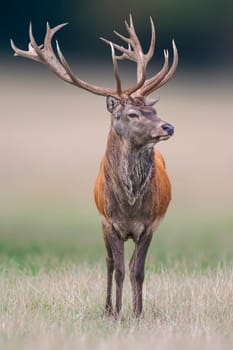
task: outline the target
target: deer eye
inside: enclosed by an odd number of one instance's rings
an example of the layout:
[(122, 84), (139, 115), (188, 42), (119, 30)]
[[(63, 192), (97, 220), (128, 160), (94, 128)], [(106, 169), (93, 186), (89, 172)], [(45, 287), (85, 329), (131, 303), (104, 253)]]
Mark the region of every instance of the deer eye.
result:
[(139, 118), (138, 114), (134, 113), (130, 113), (127, 115), (131, 118)]

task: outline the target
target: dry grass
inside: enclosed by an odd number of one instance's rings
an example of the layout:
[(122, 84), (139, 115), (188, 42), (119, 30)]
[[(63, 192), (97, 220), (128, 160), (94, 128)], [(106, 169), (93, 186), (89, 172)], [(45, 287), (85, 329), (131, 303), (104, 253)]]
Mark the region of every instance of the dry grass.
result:
[(197, 270), (192, 273), (186, 271), (183, 267), (179, 266), (156, 273), (151, 271), (147, 272), (145, 287), (145, 300), (144, 317), (138, 321), (131, 318), (130, 309), (131, 300), (130, 287), (127, 279), (124, 290), (124, 306), (121, 320), (105, 319), (102, 314), (105, 285), (105, 272), (100, 266), (91, 268), (87, 266), (66, 266), (50, 272), (42, 271), (35, 276), (19, 271), (17, 267), (9, 267), (2, 271), (0, 292), (1, 306), (0, 322), (2, 347), (6, 348), (40, 349), (117, 349), (121, 348), (134, 349), (197, 349), (213, 349), (232, 348), (233, 342), (233, 270), (231, 266), (216, 269), (203, 272)]

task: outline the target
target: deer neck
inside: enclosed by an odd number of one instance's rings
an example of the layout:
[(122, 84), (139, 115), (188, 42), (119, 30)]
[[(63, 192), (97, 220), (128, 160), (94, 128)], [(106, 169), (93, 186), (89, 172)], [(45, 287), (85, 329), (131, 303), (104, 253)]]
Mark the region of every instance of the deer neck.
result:
[(155, 168), (154, 159), (154, 151), (152, 146), (147, 146), (137, 147), (130, 145), (118, 135), (113, 128), (111, 128), (108, 139), (106, 154), (106, 159), (107, 165), (105, 170), (108, 176), (111, 181), (111, 185), (115, 191), (121, 191), (121, 196), (122, 192), (130, 205), (134, 205), (137, 200), (142, 196), (147, 184), (151, 178)]

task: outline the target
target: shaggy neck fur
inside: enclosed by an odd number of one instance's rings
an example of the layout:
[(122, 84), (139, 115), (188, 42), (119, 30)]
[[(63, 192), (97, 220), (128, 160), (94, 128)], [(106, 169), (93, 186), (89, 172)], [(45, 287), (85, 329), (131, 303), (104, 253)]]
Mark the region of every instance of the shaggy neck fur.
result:
[[(139, 148), (130, 146), (120, 136), (116, 134), (115, 130), (111, 129), (109, 134), (107, 152), (106, 151), (107, 166), (105, 170), (107, 176), (111, 182), (112, 187), (122, 191), (127, 199), (128, 203), (132, 206), (142, 196), (147, 184), (151, 178), (154, 170), (154, 154), (153, 147), (144, 146)], [(122, 197), (120, 193), (117, 194)]]

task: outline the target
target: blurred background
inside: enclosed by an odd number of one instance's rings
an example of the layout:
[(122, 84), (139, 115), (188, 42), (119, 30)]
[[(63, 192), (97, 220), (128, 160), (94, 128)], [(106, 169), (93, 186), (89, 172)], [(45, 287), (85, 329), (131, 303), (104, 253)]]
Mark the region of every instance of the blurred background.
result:
[[(12, 1), (1, 5), (0, 22), (0, 90), (1, 94), (0, 135), (0, 259), (12, 259), (19, 264), (28, 264), (34, 268), (36, 263), (30, 256), (43, 255), (63, 259), (67, 257), (87, 262), (104, 260), (104, 247), (102, 242), (100, 221), (93, 200), (93, 187), (100, 160), (104, 152), (109, 126), (109, 116), (105, 106), (105, 99), (65, 84), (50, 72), (46, 67), (22, 58), (14, 57), (8, 41), (11, 37), (19, 48), (26, 49), (28, 42), (28, 23), (32, 21), (34, 35), (40, 45), (43, 41), (47, 19), (52, 26), (65, 22), (70, 23), (56, 35), (64, 54), (76, 73), (84, 80), (101, 86), (114, 87), (110, 49), (97, 38), (101, 36), (114, 40), (113, 29), (125, 34), (124, 21), (131, 12), (134, 17), (135, 27), (145, 50), (150, 42), (150, 31), (149, 16), (153, 17), (157, 31), (156, 54), (149, 66), (148, 75), (154, 74), (162, 65), (164, 48), (169, 49), (172, 57), (171, 42), (175, 38), (179, 53), (179, 66), (175, 75), (169, 83), (153, 95), (161, 99), (157, 106), (158, 113), (166, 120), (174, 125), (176, 132), (172, 139), (157, 146), (165, 157), (173, 188), (173, 200), (166, 217), (154, 240), (150, 255), (151, 262), (164, 264), (179, 259), (208, 266), (233, 257), (233, 204), (233, 145), (231, 131), (233, 127), (232, 105), (233, 47), (232, 43), (233, 25), (232, 16), (233, 2), (168, 0), (122, 1), (43, 1), (38, 2)], [(121, 70), (125, 87), (135, 80), (134, 64), (122, 63)]]

